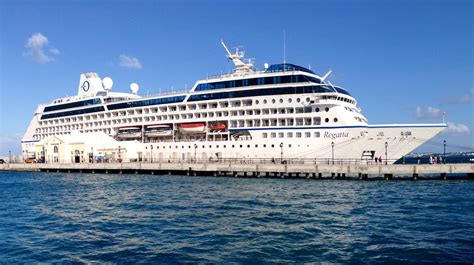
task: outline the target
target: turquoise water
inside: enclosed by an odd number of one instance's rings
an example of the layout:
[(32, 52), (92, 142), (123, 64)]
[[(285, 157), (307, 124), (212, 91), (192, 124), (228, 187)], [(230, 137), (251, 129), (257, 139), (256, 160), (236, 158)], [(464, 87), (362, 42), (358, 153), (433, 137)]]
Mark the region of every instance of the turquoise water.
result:
[(157, 263), (277, 263), (286, 264), (290, 262), (391, 263), (474, 262), (474, 181), (356, 181), (322, 180), (256, 179), (172, 176), (36, 173), (16, 173), (0, 172), (0, 261), (7, 263), (53, 262), (66, 263), (110, 262)]

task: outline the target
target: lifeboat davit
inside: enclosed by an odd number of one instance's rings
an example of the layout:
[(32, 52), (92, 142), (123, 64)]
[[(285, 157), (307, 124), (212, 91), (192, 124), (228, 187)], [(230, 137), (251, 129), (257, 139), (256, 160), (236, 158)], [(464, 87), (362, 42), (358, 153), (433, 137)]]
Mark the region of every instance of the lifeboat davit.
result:
[(204, 133), (206, 130), (205, 124), (203, 123), (190, 123), (186, 124), (180, 124), (179, 127), (179, 131), (184, 134), (189, 134)]
[(209, 129), (215, 131), (221, 131), (225, 130), (227, 126), (225, 125), (227, 124), (219, 123), (217, 124), (213, 124), (209, 126)]
[(167, 125), (147, 125), (145, 129), (145, 136), (150, 137), (159, 137), (170, 136), (172, 135), (172, 131), (171, 126)]

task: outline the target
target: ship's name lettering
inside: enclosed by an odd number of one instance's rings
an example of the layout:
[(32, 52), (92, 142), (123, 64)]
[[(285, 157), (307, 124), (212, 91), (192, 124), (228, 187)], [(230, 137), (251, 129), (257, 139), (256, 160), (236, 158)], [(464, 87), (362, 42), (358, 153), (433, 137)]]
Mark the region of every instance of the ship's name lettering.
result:
[(330, 133), (326, 131), (324, 134), (324, 138), (336, 139), (337, 138), (344, 138), (349, 137), (349, 133), (347, 132)]

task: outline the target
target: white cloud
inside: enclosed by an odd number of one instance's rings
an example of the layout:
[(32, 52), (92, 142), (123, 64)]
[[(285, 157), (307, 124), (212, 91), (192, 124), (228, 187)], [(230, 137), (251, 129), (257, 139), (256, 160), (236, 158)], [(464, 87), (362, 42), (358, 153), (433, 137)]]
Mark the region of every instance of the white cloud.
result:
[(51, 46), (47, 37), (42, 34), (38, 32), (33, 34), (29, 37), (25, 46), (26, 50), (23, 52), (23, 56), (27, 57), (37, 63), (44, 64), (55, 60), (55, 56), (59, 55), (60, 51), (56, 48)]
[(447, 122), (448, 127), (445, 131), (446, 133), (458, 135), (463, 134), (469, 134), (470, 132), (469, 128), (464, 124), (461, 123), (457, 124), (451, 122)]
[(51, 54), (58, 55), (60, 54), (60, 51), (56, 48), (52, 47), (54, 48), (50, 48), (49, 51)]
[(142, 65), (140, 61), (135, 57), (131, 57), (124, 54), (121, 54), (119, 57), (119, 65), (126, 68), (135, 69), (141, 69), (142, 67)]
[(446, 102), (452, 104), (464, 104), (473, 102), (474, 98), (474, 88), (471, 89), (471, 90), (464, 94), (458, 97), (449, 98)]
[(422, 107), (418, 106), (417, 105), (416, 112), (416, 118), (419, 119), (435, 119), (440, 118), (443, 116), (443, 112), (440, 109), (429, 106), (428, 106), (424, 111)]

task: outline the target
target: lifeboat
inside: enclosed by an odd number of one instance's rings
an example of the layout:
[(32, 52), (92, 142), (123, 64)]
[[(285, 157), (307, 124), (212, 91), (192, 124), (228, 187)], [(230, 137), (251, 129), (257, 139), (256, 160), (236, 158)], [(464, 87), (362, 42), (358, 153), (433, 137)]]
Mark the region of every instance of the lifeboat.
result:
[(216, 123), (218, 124), (213, 124), (209, 126), (209, 129), (215, 131), (221, 131), (225, 130), (227, 126), (225, 125), (227, 124), (220, 123)]
[(171, 126), (167, 125), (147, 125), (145, 129), (145, 136), (150, 137), (161, 137), (170, 136), (172, 135), (172, 131)]
[(204, 133), (206, 130), (205, 124), (203, 123), (191, 123), (187, 124), (180, 124), (179, 127), (179, 131), (184, 134), (189, 134)]
[(141, 138), (142, 131), (140, 126), (126, 126), (128, 127), (123, 127), (119, 128), (117, 133), (117, 137), (123, 139), (132, 139)]

